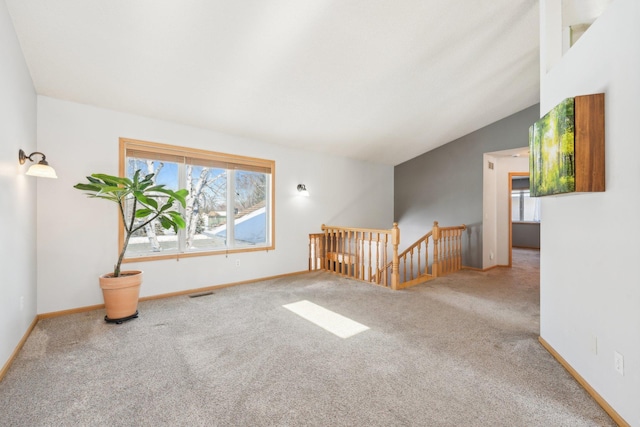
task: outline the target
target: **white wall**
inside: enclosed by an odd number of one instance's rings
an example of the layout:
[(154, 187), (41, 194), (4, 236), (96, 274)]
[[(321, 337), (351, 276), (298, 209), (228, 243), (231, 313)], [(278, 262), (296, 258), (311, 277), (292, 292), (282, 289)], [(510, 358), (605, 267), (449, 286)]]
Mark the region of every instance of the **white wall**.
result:
[[(96, 277), (110, 270), (117, 256), (117, 208), (105, 201), (88, 199), (72, 186), (89, 174), (98, 172), (118, 174), (118, 137), (124, 137), (276, 160), (276, 251), (200, 257), (127, 264), (123, 266), (144, 270), (145, 276), (141, 296), (155, 295), (299, 271), (307, 270), (308, 233), (319, 232), (322, 224), (384, 228), (391, 228), (393, 219), (393, 167), (366, 163), (268, 144), (168, 122), (96, 108), (46, 97), (38, 96), (38, 145), (55, 164), (59, 179), (39, 183), (38, 195), (38, 313), (44, 313), (103, 303)], [(310, 198), (299, 197), (296, 188), (299, 183), (306, 183)], [(235, 267), (235, 259), (240, 259), (241, 267)]]
[(500, 157), (497, 166), (497, 171), (496, 175), (497, 181), (496, 187), (497, 191), (497, 205), (496, 209), (497, 221), (497, 265), (509, 265), (509, 260), (510, 244), (509, 239), (510, 235), (509, 224), (509, 206), (511, 195), (509, 190), (510, 186), (509, 172), (529, 172), (529, 164), (528, 157), (520, 156), (522, 157)]
[[(497, 265), (497, 202), (497, 170), (496, 166), (498, 158), (486, 152), (483, 156), (483, 220), (482, 224), (483, 232), (483, 245), (482, 258), (483, 256), (482, 268), (485, 269)], [(488, 168), (489, 162), (493, 164), (493, 169)]]
[[(509, 172), (528, 172), (529, 168), (527, 156), (514, 157), (501, 155), (501, 152), (484, 153), (483, 178), (483, 269), (489, 268), (497, 265), (504, 266), (509, 265), (509, 203), (510, 199), (509, 186)], [(488, 168), (488, 161), (495, 165), (493, 170)], [(513, 152), (513, 150), (507, 150), (504, 152)]]
[[(605, 110), (606, 192), (542, 198), (541, 250), (541, 336), (631, 425), (640, 426), (640, 282), (638, 271), (640, 231), (637, 225), (640, 211), (640, 130), (638, 126), (640, 113), (640, 4), (637, 0), (616, 0), (548, 73), (542, 73), (541, 88), (541, 113), (546, 112), (566, 97), (605, 92)], [(624, 377), (614, 370), (614, 351), (624, 355)], [(547, 26), (545, 22), (558, 20), (541, 13), (541, 31), (561, 31), (558, 27)], [(542, 0), (541, 11), (556, 9), (547, 5), (561, 0)]]
[(18, 162), (18, 150), (22, 147), (28, 154), (36, 150), (36, 97), (32, 82), (27, 68), (4, 1), (0, 1), (0, 270), (0, 369), (4, 365), (36, 316), (36, 178), (24, 176), (27, 166), (20, 166)]

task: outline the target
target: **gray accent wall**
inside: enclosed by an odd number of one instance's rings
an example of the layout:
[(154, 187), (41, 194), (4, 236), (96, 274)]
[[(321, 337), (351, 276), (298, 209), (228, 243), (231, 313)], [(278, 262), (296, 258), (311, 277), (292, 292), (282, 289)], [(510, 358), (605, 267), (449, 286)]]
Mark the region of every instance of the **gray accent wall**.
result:
[(514, 222), (512, 225), (512, 246), (522, 248), (533, 248), (540, 249), (540, 223), (535, 222)]
[(463, 265), (478, 268), (482, 268), (483, 174), (483, 153), (524, 147), (528, 146), (528, 130), (531, 124), (540, 118), (539, 103), (528, 108), (394, 167), (394, 220), (399, 223), (401, 234), (401, 251), (429, 231), (436, 220), (443, 226), (466, 224), (467, 228), (463, 241)]

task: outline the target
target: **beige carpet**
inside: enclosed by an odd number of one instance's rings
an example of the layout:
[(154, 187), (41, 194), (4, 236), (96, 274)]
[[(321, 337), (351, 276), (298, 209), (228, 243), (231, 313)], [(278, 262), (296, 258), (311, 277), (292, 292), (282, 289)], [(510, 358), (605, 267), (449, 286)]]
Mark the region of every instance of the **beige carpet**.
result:
[[(141, 303), (140, 318), (119, 326), (104, 323), (102, 310), (40, 321), (0, 386), (0, 426), (156, 426), (160, 425), (281, 426), (603, 426), (616, 425), (537, 341), (539, 326), (538, 251), (515, 250), (513, 269), (496, 269), (486, 272), (464, 271), (403, 291), (393, 291), (319, 272), (224, 289), (200, 298), (178, 297)], [(305, 299), (371, 328), (349, 338), (339, 338), (281, 306)]]

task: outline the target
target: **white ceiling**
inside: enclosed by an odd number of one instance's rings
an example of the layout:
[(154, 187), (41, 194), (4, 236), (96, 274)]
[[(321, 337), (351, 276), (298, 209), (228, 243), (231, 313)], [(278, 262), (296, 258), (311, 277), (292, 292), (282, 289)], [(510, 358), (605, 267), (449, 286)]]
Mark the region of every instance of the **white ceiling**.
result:
[(537, 0), (101, 0), (6, 0), (38, 94), (172, 121), (279, 144), (394, 165), (400, 163), (539, 102), (539, 13)]

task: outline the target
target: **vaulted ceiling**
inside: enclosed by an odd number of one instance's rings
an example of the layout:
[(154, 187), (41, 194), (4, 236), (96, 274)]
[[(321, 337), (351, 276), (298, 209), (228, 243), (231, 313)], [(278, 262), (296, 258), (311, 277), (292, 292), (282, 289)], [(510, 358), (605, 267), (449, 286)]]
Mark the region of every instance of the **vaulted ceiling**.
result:
[(38, 94), (181, 123), (274, 143), (393, 165), (400, 163), (532, 105), (539, 101), (539, 13), (537, 0), (95, 0), (6, 0), (13, 22)]

